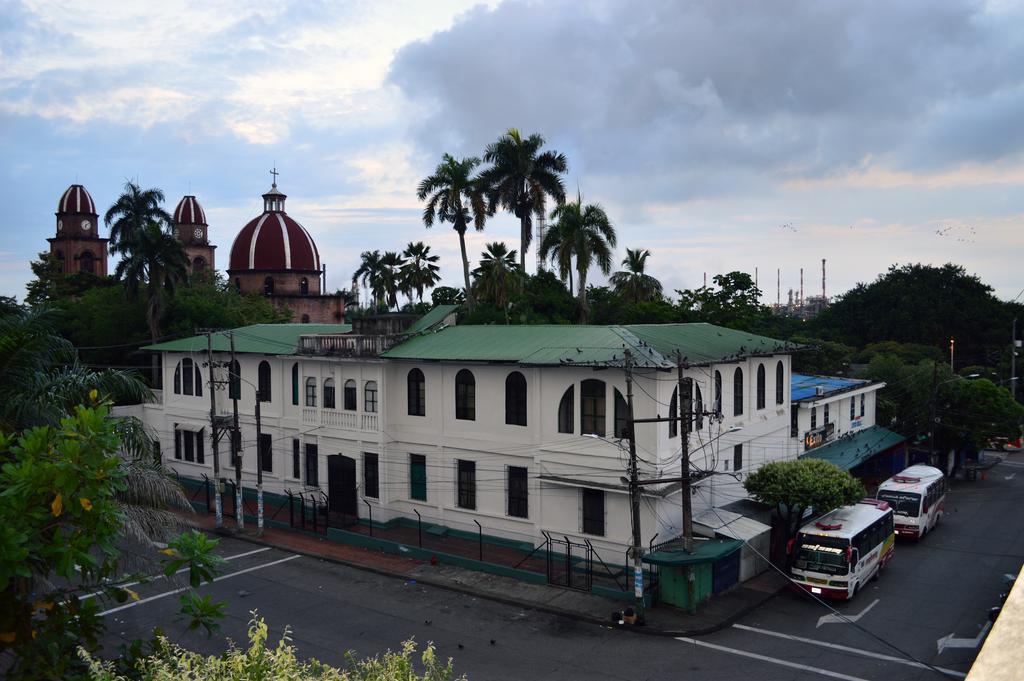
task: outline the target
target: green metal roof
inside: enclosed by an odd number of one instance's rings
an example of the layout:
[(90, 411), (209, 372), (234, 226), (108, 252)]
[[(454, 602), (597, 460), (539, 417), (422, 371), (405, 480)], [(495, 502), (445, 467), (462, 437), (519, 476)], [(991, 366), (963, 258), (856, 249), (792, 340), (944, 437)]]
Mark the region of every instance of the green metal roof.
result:
[(426, 333), (398, 345), (383, 354), (385, 358), (436, 361), (477, 361), (517, 363), (527, 365), (614, 365), (622, 363), (625, 349), (631, 350), (637, 367), (671, 368), (676, 365), (675, 352), (679, 350), (684, 361), (692, 365), (726, 361), (754, 355), (793, 351), (797, 346), (772, 339), (702, 323), (682, 324), (612, 326), (539, 325), (470, 325), (449, 327), (434, 333)]
[(439, 305), (434, 307), (423, 316), (415, 322), (407, 329), (407, 333), (412, 334), (419, 333), (427, 330), (443, 321), (448, 316), (458, 310), (460, 306), (452, 304), (450, 305)]
[(875, 455), (905, 441), (905, 437), (883, 427), (875, 425), (853, 433), (801, 454), (799, 458), (813, 458), (828, 461), (845, 470), (851, 470)]
[(732, 539), (711, 539), (703, 541), (694, 541), (694, 553), (687, 553), (684, 549), (661, 550), (652, 552), (643, 556), (643, 561), (652, 564), (677, 567), (713, 562), (730, 555), (742, 547), (743, 541)]
[[(297, 349), (299, 336), (317, 334), (339, 334), (351, 332), (351, 325), (345, 324), (259, 324), (233, 329), (236, 353), (273, 354), (294, 354)], [(147, 346), (142, 350), (173, 352), (205, 352), (207, 348), (207, 335), (198, 335), (190, 337)], [(212, 333), (212, 342), (213, 350), (219, 352), (230, 352), (230, 339), (227, 331)]]

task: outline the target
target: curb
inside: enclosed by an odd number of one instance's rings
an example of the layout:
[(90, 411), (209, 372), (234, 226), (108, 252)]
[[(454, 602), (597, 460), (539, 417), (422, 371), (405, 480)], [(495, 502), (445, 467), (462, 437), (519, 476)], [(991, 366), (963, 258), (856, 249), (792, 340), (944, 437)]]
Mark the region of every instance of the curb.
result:
[[(533, 602), (526, 602), (452, 583), (415, 576), (416, 583), (520, 608), (543, 612), (607, 628), (651, 636), (670, 637), (694, 637), (705, 636), (721, 631), (774, 598), (787, 589), (786, 584), (773, 592), (766, 592), (765, 597), (742, 608), (721, 621), (709, 626), (686, 630), (675, 630), (657, 629), (650, 626), (632, 627), (616, 626), (605, 620), (565, 609)], [(332, 557), (306, 550), (290, 548), (244, 533), (239, 533), (223, 529), (209, 529), (212, 534), (233, 538), (253, 544), (271, 547), (323, 561), (388, 577), (407, 581), (411, 578), (405, 574), (369, 565)]]

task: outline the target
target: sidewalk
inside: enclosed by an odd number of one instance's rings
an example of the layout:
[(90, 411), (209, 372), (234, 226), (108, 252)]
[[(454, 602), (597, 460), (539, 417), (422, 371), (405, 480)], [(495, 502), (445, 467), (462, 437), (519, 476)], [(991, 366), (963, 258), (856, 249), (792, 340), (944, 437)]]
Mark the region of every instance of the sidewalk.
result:
[[(589, 593), (539, 584), (532, 584), (507, 577), (470, 570), (454, 566), (437, 564), (347, 545), (309, 534), (267, 527), (261, 537), (255, 537), (255, 527), (248, 524), (242, 533), (227, 528), (232, 521), (225, 519), (224, 535), (406, 580), (459, 592), (528, 609), (533, 609), (606, 626), (613, 626), (612, 613), (623, 610), (627, 603)], [(767, 601), (786, 587), (786, 581), (775, 572), (769, 571), (701, 604), (695, 616), (663, 604), (648, 609), (646, 627), (628, 627), (642, 633), (670, 636), (696, 636), (709, 634), (727, 627)], [(214, 518), (204, 513), (189, 517), (199, 528), (214, 532)]]

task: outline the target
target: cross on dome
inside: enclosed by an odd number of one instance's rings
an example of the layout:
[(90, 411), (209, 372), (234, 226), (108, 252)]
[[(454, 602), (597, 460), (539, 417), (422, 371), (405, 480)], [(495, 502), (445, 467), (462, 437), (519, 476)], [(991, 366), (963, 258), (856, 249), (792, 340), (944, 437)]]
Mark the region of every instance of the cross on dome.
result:
[(276, 187), (276, 178), (279, 173), (276, 169), (276, 163), (275, 163), (271, 171), (269, 171), (272, 176), (273, 176), (272, 183), (272, 187)]

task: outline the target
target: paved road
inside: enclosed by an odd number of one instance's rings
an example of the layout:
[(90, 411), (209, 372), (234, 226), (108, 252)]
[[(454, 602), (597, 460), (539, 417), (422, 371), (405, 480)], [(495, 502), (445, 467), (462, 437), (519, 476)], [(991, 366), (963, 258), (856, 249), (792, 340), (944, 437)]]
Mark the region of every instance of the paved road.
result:
[(1003, 572), (1016, 572), (1024, 561), (1024, 515), (1016, 511), (1024, 497), (1024, 456), (996, 467), (983, 482), (956, 482), (947, 500), (947, 517), (921, 544), (898, 544), (896, 557), (882, 578), (839, 609), (848, 615), (862, 615), (856, 623), (899, 648), (895, 650), (850, 624), (821, 622), (828, 610), (795, 594), (782, 594), (731, 628), (693, 642), (603, 628), (386, 577), (232, 539), (223, 539), (218, 552), (231, 559), (219, 581), (202, 589), (229, 604), (221, 635), (210, 639), (183, 631), (183, 622), (174, 619), (178, 604), (172, 586), (163, 582), (142, 586), (140, 602), (110, 613), (108, 649), (161, 625), (170, 637), (191, 648), (213, 653), (223, 650), (225, 636), (242, 642), (250, 610), (256, 609), (268, 619), (273, 637), (288, 623), (300, 654), (340, 664), (347, 648), (364, 657), (398, 645), (406, 638), (434, 642), (442, 655), (455, 657), (456, 669), (474, 679), (558, 678), (563, 679), (733, 679), (755, 675), (759, 681), (825, 678), (850, 680), (887, 681), (945, 678), (933, 670), (913, 665), (900, 652), (963, 677), (977, 651), (972, 648), (950, 648), (938, 653), (938, 639), (953, 633), (958, 640), (974, 638), (985, 621), (988, 609), (997, 602)]

